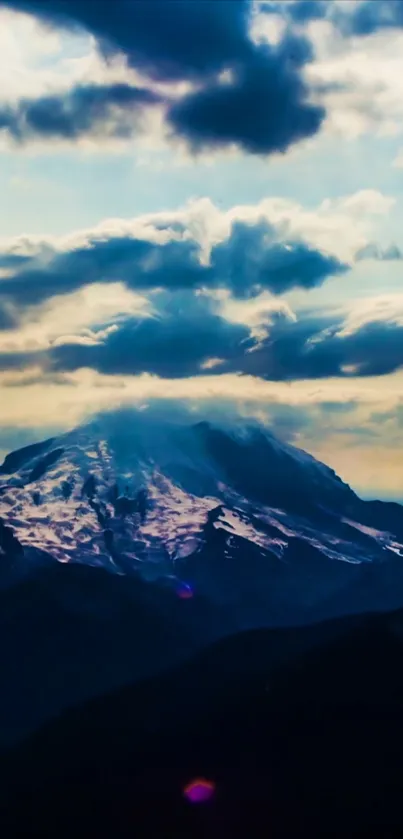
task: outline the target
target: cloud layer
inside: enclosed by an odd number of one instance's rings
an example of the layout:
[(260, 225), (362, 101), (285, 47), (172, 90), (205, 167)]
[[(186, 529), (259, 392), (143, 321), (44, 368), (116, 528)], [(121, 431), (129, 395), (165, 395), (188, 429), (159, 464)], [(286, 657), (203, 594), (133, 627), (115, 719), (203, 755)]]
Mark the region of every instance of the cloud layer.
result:
[(47, 351), (42, 359), (36, 354), (33, 360), (44, 364), (44, 368), (59, 372), (90, 368), (104, 374), (132, 374), (148, 373), (172, 379), (212, 374), (240, 373), (274, 381), (289, 381), (338, 377), (369, 377), (390, 374), (403, 366), (403, 325), (389, 322), (369, 321), (348, 334), (343, 330), (344, 320), (324, 316), (313, 319), (290, 321), (282, 314), (274, 316), (268, 330), (268, 337), (262, 341), (254, 340), (250, 330), (244, 325), (230, 323), (206, 305), (204, 309), (198, 305), (189, 314), (189, 300), (185, 297), (180, 301), (184, 309), (178, 312), (171, 304), (158, 317), (147, 319), (130, 318), (93, 346), (66, 342)]
[[(129, 66), (141, 75), (148, 87), (140, 90), (127, 84), (82, 85), (62, 94), (45, 95), (38, 99), (24, 99), (16, 104), (0, 106), (0, 126), (14, 141), (27, 142), (37, 138), (70, 140), (89, 136), (126, 138), (136, 134), (140, 117), (144, 108), (159, 104), (167, 135), (185, 140), (194, 150), (236, 146), (252, 154), (267, 154), (286, 151), (291, 145), (318, 132), (325, 116), (324, 107), (310, 102), (310, 92), (304, 80), (304, 66), (313, 59), (312, 47), (306, 37), (287, 34), (279, 44), (255, 43), (250, 34), (253, 9), (252, 0), (232, 0), (228, 2), (208, 2), (202, 0), (123, 0), (112, 4), (96, 3), (91, 0), (0, 0), (0, 6), (36, 15), (48, 24), (73, 30), (82, 29), (93, 35), (103, 56), (123, 55)], [(156, 91), (161, 83), (171, 86), (171, 95), (164, 100)], [(189, 91), (178, 93), (178, 83), (186, 83)]]
[(170, 219), (135, 224), (128, 230), (93, 231), (60, 249), (42, 243), (32, 254), (4, 251), (0, 259), (10, 270), (0, 280), (0, 304), (3, 312), (20, 311), (56, 296), (71, 293), (91, 283), (123, 282), (127, 287), (140, 292), (162, 289), (170, 291), (208, 289), (226, 289), (238, 298), (250, 299), (266, 289), (278, 295), (297, 287), (308, 289), (322, 284), (328, 277), (344, 273), (349, 267), (335, 256), (322, 251), (300, 238), (285, 235), (265, 218), (248, 221), (233, 219), (225, 236), (218, 241), (205, 245), (185, 220), (177, 220), (174, 215)]
[[(386, 213), (392, 204), (386, 196), (367, 190), (307, 212), (290, 202), (275, 199), (221, 213), (208, 201), (195, 202), (182, 210), (152, 214), (129, 220), (111, 220), (91, 230), (78, 232), (63, 239), (24, 237), (0, 245), (0, 367), (10, 371), (39, 370), (35, 375), (56, 377), (86, 368), (108, 376), (154, 375), (171, 380), (239, 374), (276, 382), (387, 375), (403, 365), (403, 309), (400, 295), (375, 299), (372, 307), (366, 299), (315, 312), (304, 309), (292, 311), (284, 295), (317, 289), (330, 277), (348, 283), (349, 262), (326, 248), (327, 242), (350, 237), (351, 261), (377, 255), (370, 238), (363, 238), (367, 219)], [(397, 250), (386, 249), (378, 258), (397, 258)]]
[[(33, 73), (28, 73), (26, 94), (0, 103), (0, 134), (13, 144), (88, 141), (100, 147), (113, 141), (132, 140), (145, 132), (151, 143), (169, 143), (194, 152), (235, 149), (254, 155), (282, 154), (300, 141), (314, 137), (322, 128), (349, 136), (375, 130), (402, 130), (403, 110), (401, 105), (400, 62), (403, 21), (403, 0), (361, 0), (343, 3), (336, 0), (247, 0), (116, 0), (113, 4), (83, 0), (0, 0), (0, 8), (30, 14), (60, 36), (91, 39), (91, 59), (81, 71), (67, 70), (60, 52), (62, 72), (44, 76), (37, 99), (32, 92)], [(268, 38), (264, 22), (277, 21), (277, 36)], [(11, 86), (20, 89), (19, 71)], [(383, 31), (391, 43), (381, 44)]]
[(259, 324), (231, 321), (225, 315), (225, 309), (213, 298), (188, 291), (171, 294), (162, 291), (153, 296), (153, 310), (117, 317), (92, 328), (91, 333), (67, 334), (53, 341), (47, 348), (11, 350), (0, 353), (0, 367), (4, 370), (28, 370), (35, 367), (53, 380), (57, 375), (83, 369), (90, 369), (109, 376), (134, 376), (145, 373), (172, 380), (176, 379), (234, 374), (241, 374), (275, 382), (340, 378), (362, 378), (388, 375), (403, 367), (403, 321), (401, 300), (390, 300), (366, 309), (364, 303), (353, 312), (334, 312), (312, 315), (302, 312), (292, 317), (272, 300), (271, 308), (262, 315)]

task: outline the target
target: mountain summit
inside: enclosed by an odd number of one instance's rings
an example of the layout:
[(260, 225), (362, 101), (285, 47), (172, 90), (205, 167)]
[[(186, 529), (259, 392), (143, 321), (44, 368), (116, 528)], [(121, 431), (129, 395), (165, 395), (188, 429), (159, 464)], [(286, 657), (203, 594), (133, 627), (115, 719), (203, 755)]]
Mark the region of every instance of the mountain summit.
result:
[[(68, 706), (128, 682), (150, 676), (178, 663), (207, 645), (236, 632), (261, 627), (297, 627), (347, 615), (400, 608), (403, 598), (403, 508), (396, 504), (362, 501), (333, 471), (304, 452), (280, 441), (258, 425), (232, 429), (204, 422), (161, 420), (147, 411), (120, 411), (102, 416), (70, 432), (9, 454), (0, 468), (0, 634), (9, 641), (0, 650), (3, 689), (0, 699), (0, 740), (12, 740)], [(290, 657), (306, 637), (295, 631), (282, 649), (274, 644), (275, 655)], [(326, 635), (323, 625), (311, 637)]]

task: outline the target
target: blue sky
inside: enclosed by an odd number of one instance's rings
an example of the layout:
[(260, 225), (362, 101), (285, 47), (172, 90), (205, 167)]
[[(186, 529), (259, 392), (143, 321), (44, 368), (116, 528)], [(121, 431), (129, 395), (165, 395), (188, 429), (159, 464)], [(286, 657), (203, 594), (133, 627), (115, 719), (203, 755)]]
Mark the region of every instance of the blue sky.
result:
[[(67, 4), (61, 0), (0, 0), (0, 401), (1, 407), (0, 452), (71, 426), (107, 405), (170, 398), (187, 401), (198, 412), (260, 417), (279, 434), (329, 463), (362, 494), (402, 499), (403, 359), (403, 205), (403, 4), (398, 0), (334, 0), (319, 2), (255, 3), (245, 0), (155, 0), (151, 17), (142, 0), (121, 0), (108, 7), (78, 0)], [(206, 49), (198, 45), (205, 30)]]

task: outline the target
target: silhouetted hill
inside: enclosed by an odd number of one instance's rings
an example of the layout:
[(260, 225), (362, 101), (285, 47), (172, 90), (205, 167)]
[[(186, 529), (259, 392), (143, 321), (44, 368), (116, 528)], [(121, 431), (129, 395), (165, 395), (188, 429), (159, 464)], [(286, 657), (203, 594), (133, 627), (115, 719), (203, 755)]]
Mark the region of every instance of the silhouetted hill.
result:
[[(403, 779), (403, 614), (396, 614), (351, 618), (301, 630), (260, 630), (225, 639), (169, 673), (83, 705), (48, 726), (2, 758), (3, 826), (8, 835), (72, 836), (253, 837), (399, 836), (402, 830), (401, 786)], [(193, 778), (202, 776), (215, 783), (215, 794), (208, 804), (192, 805), (183, 797), (183, 789)], [(300, 653), (275, 665), (272, 650), (296, 648), (296, 637), (300, 646)]]

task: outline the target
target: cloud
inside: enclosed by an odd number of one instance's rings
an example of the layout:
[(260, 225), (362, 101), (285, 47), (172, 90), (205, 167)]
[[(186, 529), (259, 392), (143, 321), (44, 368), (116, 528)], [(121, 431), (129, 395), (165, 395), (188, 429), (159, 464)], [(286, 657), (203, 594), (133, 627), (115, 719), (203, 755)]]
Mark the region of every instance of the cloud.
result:
[[(142, 286), (150, 290), (154, 284), (172, 288), (197, 287), (210, 283), (210, 287), (236, 287), (246, 298), (260, 282), (274, 291), (284, 288), (285, 278), (279, 272), (278, 253), (290, 270), (287, 286), (309, 288), (308, 277), (303, 273), (300, 283), (297, 276), (303, 256), (314, 261), (316, 251), (321, 255), (318, 259), (323, 278), (327, 267), (330, 273), (338, 260), (337, 273), (343, 273), (343, 267), (353, 263), (356, 253), (376, 238), (378, 219), (389, 215), (395, 200), (375, 190), (362, 190), (356, 193), (333, 200), (326, 199), (316, 208), (308, 209), (291, 200), (273, 197), (254, 204), (237, 205), (222, 212), (207, 198), (192, 201), (180, 209), (152, 213), (128, 219), (107, 219), (91, 229), (75, 231), (63, 237), (21, 235), (10, 239), (0, 239), (0, 301), (3, 305), (8, 296), (20, 306), (39, 304), (47, 298), (68, 293), (89, 284), (121, 281), (131, 287)], [(230, 276), (214, 279), (211, 262), (213, 246), (217, 270)], [(259, 279), (263, 264), (274, 274)], [(241, 265), (237, 279), (235, 263), (231, 266), (230, 257)], [(249, 266), (250, 276), (243, 275)], [(244, 291), (239, 290), (244, 280)], [(186, 265), (188, 273), (183, 276)]]
[(274, 380), (323, 379), (334, 377), (364, 377), (383, 376), (394, 372), (403, 367), (403, 323), (379, 319), (374, 314), (373, 319), (361, 322), (356, 328), (346, 329), (346, 320), (333, 318), (330, 316), (302, 319), (295, 323), (279, 320), (270, 331), (267, 341), (260, 343), (256, 350), (246, 354), (232, 365), (246, 374)]
[(128, 220), (112, 219), (97, 227), (62, 238), (23, 237), (0, 244), (0, 258), (6, 267), (0, 281), (0, 311), (8, 313), (0, 324), (0, 366), (13, 375), (33, 367), (53, 376), (89, 368), (114, 378), (147, 374), (170, 380), (201, 377), (205, 379), (238, 374), (279, 382), (372, 376), (375, 369), (383, 374), (398, 369), (402, 362), (398, 347), (403, 320), (401, 302), (396, 295), (377, 301), (372, 308), (366, 301), (349, 302), (344, 310), (319, 312), (304, 310), (293, 312), (282, 295), (299, 287), (307, 291), (321, 285), (327, 277), (345, 273), (348, 264), (320, 246), (335, 237), (338, 245), (353, 229), (356, 253), (367, 215), (370, 221), (390, 208), (389, 198), (366, 190), (333, 202), (324, 202), (317, 211), (306, 211), (291, 202), (272, 198), (254, 206), (243, 205), (221, 213), (207, 200), (195, 202), (182, 209), (151, 214)]
[[(38, 70), (23, 73), (30, 96), (2, 106), (0, 124), (14, 141), (95, 139), (98, 146), (117, 139), (127, 141), (138, 136), (145, 103), (136, 100), (137, 78), (145, 93), (164, 99), (164, 104), (153, 101), (155, 120), (143, 124), (149, 137), (179, 141), (194, 152), (236, 148), (251, 154), (285, 153), (292, 145), (317, 134), (322, 128), (353, 137), (376, 128), (384, 133), (402, 129), (403, 117), (400, 58), (402, 49), (403, 0), (288, 0), (280, 2), (181, 0), (117, 0), (113, 4), (80, 0), (0, 0), (0, 8), (27, 12), (46, 25), (55, 38), (87, 38), (91, 55), (67, 62), (59, 48), (60, 71), (40, 68), (39, 100), (32, 98), (33, 79), (39, 78)], [(276, 41), (263, 35), (268, 27), (262, 22), (257, 38), (255, 31), (264, 19), (283, 23)], [(83, 92), (96, 89), (97, 98), (86, 111)], [(124, 97), (113, 90), (118, 86), (128, 89)], [(361, 47), (356, 36), (367, 35)], [(38, 109), (42, 112), (38, 121), (35, 116)], [(20, 80), (20, 70), (12, 76)]]
[(327, 19), (332, 21), (340, 30), (344, 36), (368, 36), (379, 30), (384, 29), (403, 27), (403, 0), (347, 0), (294, 0), (282, 0), (270, 2), (263, 1), (263, 8), (267, 13), (276, 14), (282, 14), (298, 24), (308, 24), (312, 21)]
[(154, 310), (151, 315), (121, 318), (117, 323), (112, 321), (92, 330), (92, 340), (77, 339), (67, 334), (61, 340), (55, 341), (45, 350), (10, 352), (0, 354), (0, 368), (20, 371), (37, 365), (50, 375), (89, 369), (108, 376), (136, 376), (144, 373), (171, 380), (176, 379), (236, 374), (276, 382), (318, 381), (333, 378), (362, 378), (388, 375), (403, 367), (403, 316), (390, 305), (357, 308), (349, 314), (335, 313), (289, 317), (282, 308), (272, 309), (261, 322), (261, 333), (256, 333), (254, 325), (228, 320), (218, 302), (206, 295), (196, 295), (189, 291), (174, 294), (160, 293), (154, 298)]
[(331, 276), (344, 273), (349, 267), (336, 257), (310, 245), (299, 236), (287, 235), (265, 218), (239, 219), (233, 218), (223, 219), (224, 232), (206, 248), (204, 229), (198, 230), (190, 209), (188, 216), (154, 217), (130, 224), (111, 225), (109, 231), (100, 229), (78, 237), (60, 250), (50, 243), (47, 248), (41, 244), (35, 253), (0, 280), (0, 304), (18, 307), (19, 312), (59, 295), (68, 294), (93, 283), (121, 282), (130, 289), (141, 292), (163, 289), (173, 291), (191, 289), (226, 289), (239, 298), (251, 298), (265, 289), (279, 295), (293, 288), (314, 288)]
[(18, 318), (10, 307), (6, 305), (2, 305), (0, 302), (0, 331), (5, 330), (9, 330), (13, 329), (18, 326)]
[(115, 0), (114, 4), (93, 2), (93, 0), (2, 0), (2, 4), (17, 11), (27, 12), (37, 16), (48, 23), (73, 29), (79, 26), (94, 35), (106, 53), (123, 52), (131, 64), (154, 79), (203, 79), (221, 70), (244, 55), (249, 49), (248, 29), (252, 6), (251, 0), (233, 0), (229, 3), (207, 3), (203, 0), (168, 0)]
[(381, 248), (375, 243), (370, 243), (358, 250), (355, 256), (356, 261), (368, 260), (385, 261), (394, 261), (403, 259), (403, 254), (401, 250), (397, 245), (393, 244), (385, 248)]
[[(334, 19), (311, 21), (308, 32), (315, 48), (315, 60), (306, 67), (305, 76), (310, 88), (318, 90), (319, 100), (326, 110), (327, 115), (324, 127), (324, 131), (355, 138), (365, 133), (377, 131), (382, 135), (392, 135), (403, 130), (403, 112), (401, 58), (403, 47), (403, 29), (376, 30), (367, 38), (345, 37)], [(341, 5), (341, 12), (348, 22), (353, 13), (349, 0)], [(371, 0), (371, 5), (378, 6), (377, 0)]]
[[(33, 17), (6, 10), (0, 2), (0, 81), (1, 99), (10, 102), (23, 97), (34, 97), (43, 93), (54, 85), (62, 88), (71, 86), (77, 79), (77, 70), (81, 62), (77, 58), (77, 39), (70, 35), (62, 37), (56, 32), (45, 26)], [(88, 36), (79, 40), (89, 41)], [(75, 56), (70, 58), (71, 53)]]
[[(49, 140), (60, 137), (71, 140), (97, 132), (98, 141), (115, 136), (129, 138), (136, 132), (136, 124), (130, 128), (130, 116), (143, 105), (152, 103), (152, 91), (168, 84), (175, 100), (167, 110), (166, 127), (170, 135), (185, 141), (194, 150), (236, 146), (251, 154), (268, 154), (285, 151), (293, 144), (318, 132), (325, 117), (325, 108), (310, 101), (310, 92), (304, 80), (303, 68), (314, 59), (310, 42), (304, 37), (287, 32), (278, 44), (256, 43), (252, 36), (254, 4), (251, 0), (232, 0), (228, 2), (207, 2), (203, 0), (121, 0), (112, 5), (85, 0), (0, 0), (0, 5), (35, 15), (46, 23), (76, 31), (81, 29), (93, 35), (105, 59), (123, 55), (129, 67), (139, 73), (149, 87), (148, 103), (135, 87), (125, 83), (100, 85), (82, 84), (62, 93), (45, 94), (37, 100), (23, 99), (13, 106), (7, 105), (0, 110), (0, 129), (7, 130), (14, 140), (30, 140), (39, 137)], [(185, 83), (192, 90), (178, 96), (178, 83)], [(110, 124), (112, 108), (114, 118), (112, 129)]]
[(403, 27), (403, 0), (372, 0), (364, 0), (360, 3), (357, 3), (352, 13), (345, 15), (340, 15), (339, 23), (342, 29), (346, 33), (361, 36), (367, 36), (379, 30), (384, 29)]
[(387, 323), (399, 326), (403, 326), (403, 293), (396, 293), (387, 295), (375, 295), (370, 297), (357, 300), (350, 304), (348, 312), (344, 320), (344, 325), (342, 331), (342, 335), (348, 335), (356, 332), (368, 323)]
[(35, 138), (62, 139), (75, 140), (83, 136), (101, 131), (103, 136), (126, 138), (141, 130), (141, 118), (145, 109), (160, 102), (160, 97), (152, 91), (120, 83), (107, 86), (95, 85), (81, 85), (66, 93), (43, 96), (36, 99), (22, 99), (15, 105), (0, 105), (0, 131), (5, 129), (16, 143), (24, 143)]
[(306, 24), (313, 20), (323, 19), (327, 16), (331, 8), (330, 0), (262, 0), (261, 9), (264, 13), (269, 14), (282, 15), (291, 19), (294, 23), (302, 25)]
[[(213, 248), (211, 260), (218, 278), (224, 278), (224, 286), (231, 290), (235, 297), (248, 298), (265, 289), (275, 294), (282, 294), (296, 287), (310, 289), (321, 285), (328, 276), (344, 273), (348, 268), (335, 257), (321, 252), (302, 242), (275, 242), (275, 230), (264, 220), (252, 227), (240, 221), (233, 224), (231, 235)], [(244, 276), (249, 276), (249, 283), (245, 283)]]
[[(68, 327), (58, 338), (33, 346), (33, 336), (41, 331), (28, 326), (18, 334), (13, 344), (0, 345), (0, 370), (22, 370), (38, 366), (48, 377), (85, 368), (95, 370), (105, 375), (136, 375), (144, 373), (170, 379), (177, 379), (201, 375), (215, 375), (222, 367), (231, 368), (231, 359), (236, 359), (256, 345), (258, 338), (255, 334), (255, 326), (228, 320), (218, 301), (208, 295), (184, 291), (174, 293), (160, 292), (152, 298), (153, 310), (106, 320), (101, 325), (69, 334)], [(289, 317), (286, 309), (272, 301), (270, 312), (266, 307), (264, 317), (266, 328), (276, 318)]]
[(208, 362), (231, 358), (243, 346), (253, 345), (248, 328), (243, 325), (230, 323), (213, 310), (212, 301), (206, 297), (196, 297), (190, 293), (177, 295), (164, 295), (154, 316), (146, 318), (128, 318), (98, 342), (91, 346), (66, 341), (60, 346), (54, 346), (47, 354), (46, 364), (54, 370), (67, 372), (82, 368), (91, 368), (108, 375), (119, 374), (137, 375), (144, 372), (161, 377), (173, 379), (198, 375), (210, 369), (215, 370)]
[(0, 332), (0, 352), (7, 353), (45, 350), (57, 343), (66, 342), (66, 336), (74, 336), (74, 341), (89, 344), (98, 343), (106, 337), (106, 331), (111, 323), (114, 329), (123, 319), (129, 316), (146, 317), (150, 308), (147, 299), (128, 291), (122, 284), (112, 283), (108, 285), (95, 284), (87, 286), (74, 293), (54, 298), (28, 312), (19, 324), (16, 316), (3, 324), (3, 328)]
[(302, 79), (300, 67), (313, 57), (307, 41), (288, 38), (275, 47), (263, 46), (255, 49), (245, 62), (235, 68), (229, 80), (217, 80), (197, 91), (186, 95), (170, 107), (167, 118), (176, 135), (186, 139), (195, 150), (236, 144), (251, 154), (267, 154), (286, 151), (292, 144), (317, 133), (325, 117), (325, 108), (308, 102), (308, 91)]

